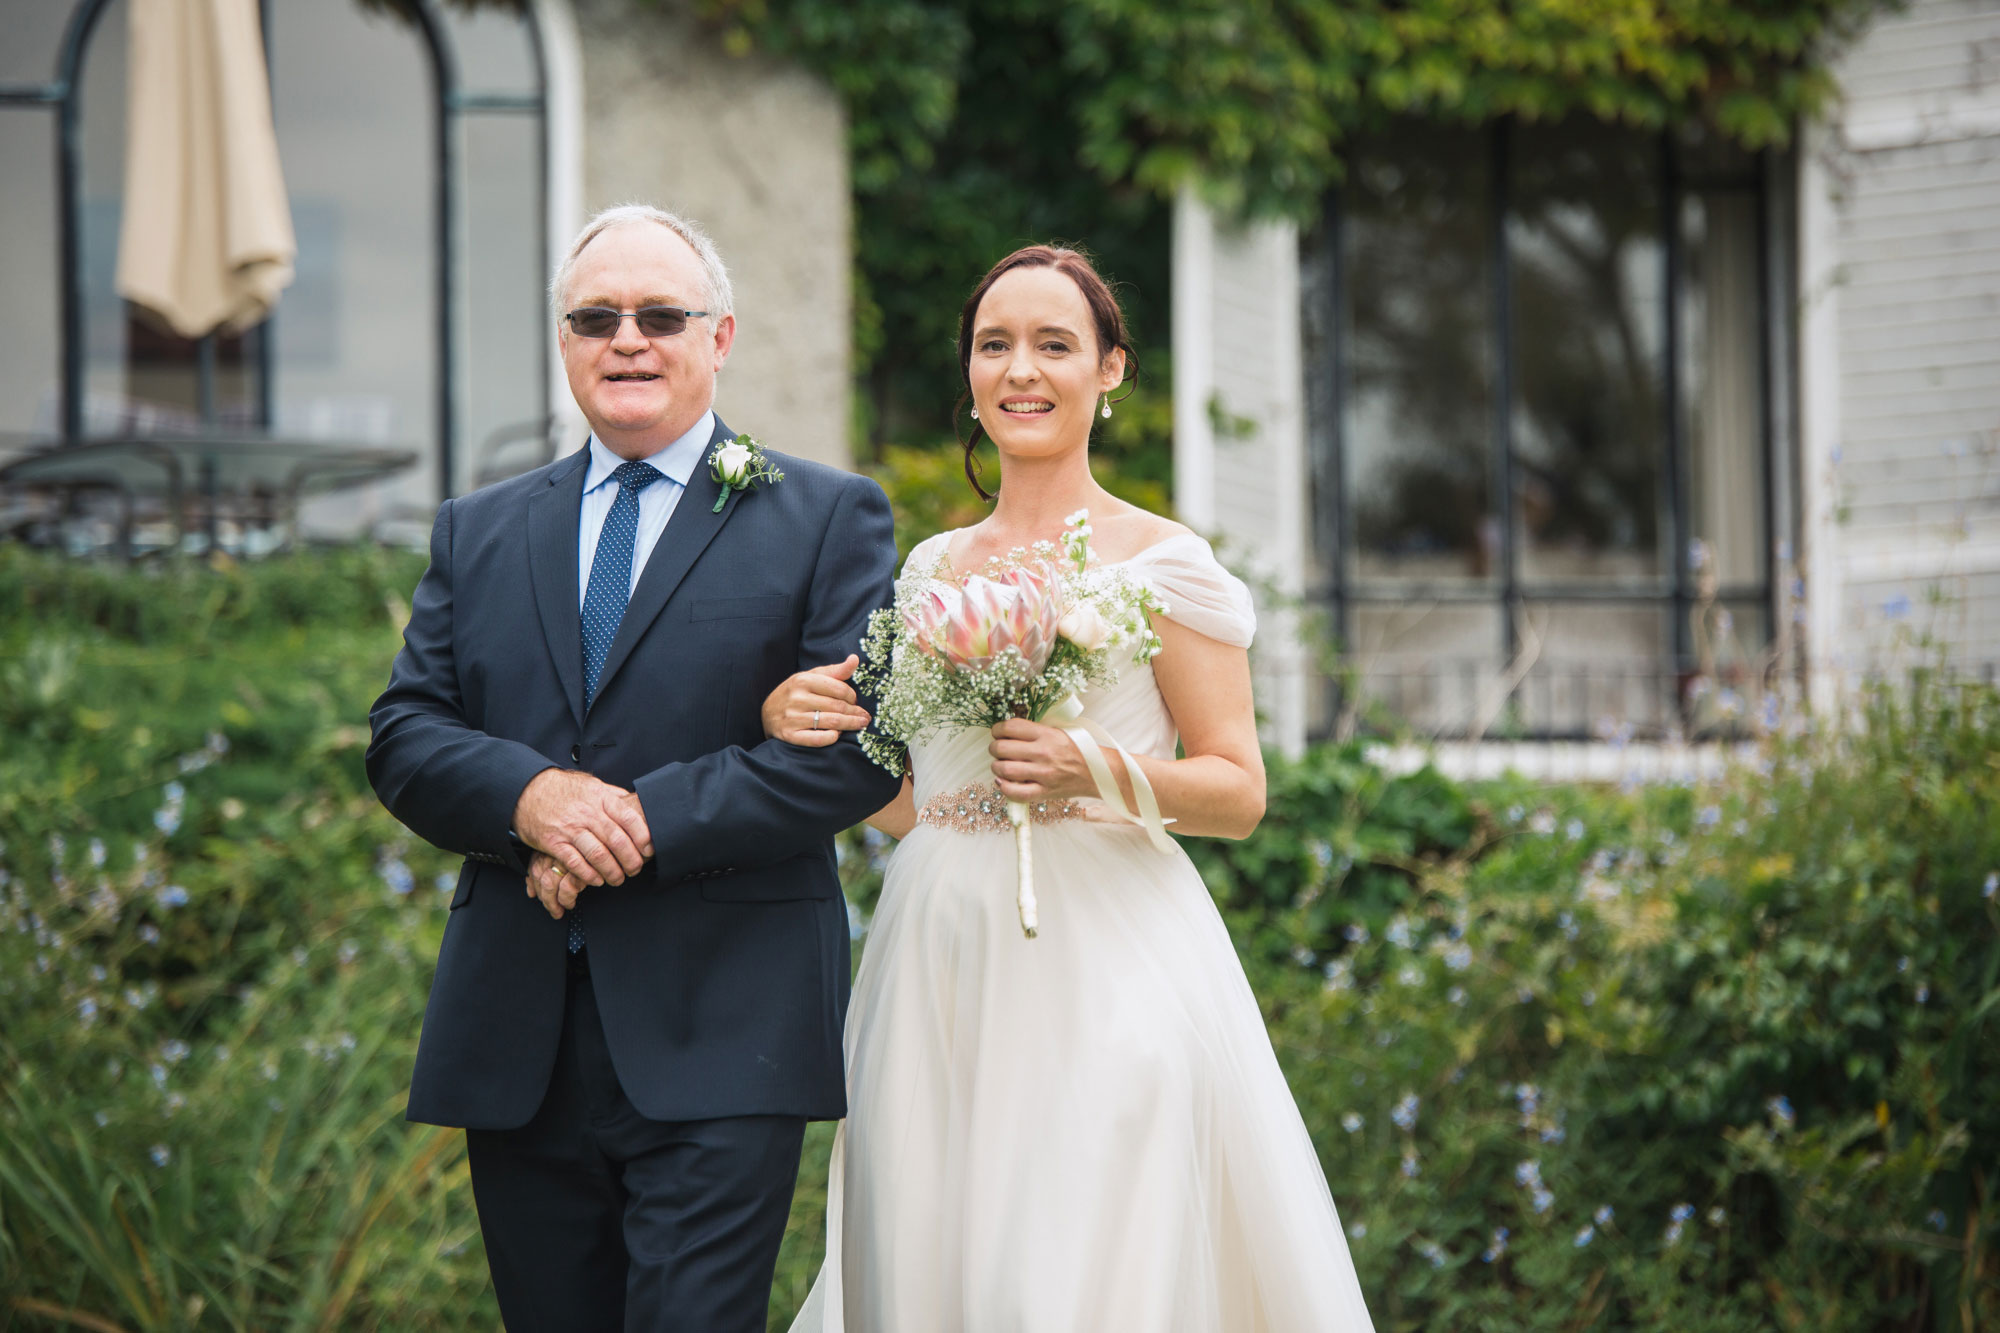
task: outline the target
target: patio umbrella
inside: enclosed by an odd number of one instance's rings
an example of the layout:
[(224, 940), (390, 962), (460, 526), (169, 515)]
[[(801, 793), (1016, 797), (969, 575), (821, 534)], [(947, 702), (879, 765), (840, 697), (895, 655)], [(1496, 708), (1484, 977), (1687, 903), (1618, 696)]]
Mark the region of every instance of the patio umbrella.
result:
[(292, 279), (295, 242), (277, 151), (257, 0), (130, 0), (127, 163), (116, 288), (128, 299), (153, 312), (184, 337), (198, 337), (221, 327), (235, 332), (261, 321)]

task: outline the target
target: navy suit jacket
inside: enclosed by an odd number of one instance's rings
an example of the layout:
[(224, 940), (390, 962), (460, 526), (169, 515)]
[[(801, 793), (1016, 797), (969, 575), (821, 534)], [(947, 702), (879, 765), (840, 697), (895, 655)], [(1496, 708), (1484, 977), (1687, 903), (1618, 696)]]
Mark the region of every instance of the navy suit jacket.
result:
[(464, 856), (422, 1030), (407, 1113), (413, 1120), (488, 1130), (523, 1126), (542, 1102), (557, 1051), (565, 993), (566, 927), (525, 894), (526, 849), (509, 827), (521, 790), (549, 766), (578, 767), (640, 796), (656, 858), (625, 884), (584, 890), (592, 978), (619, 1081), (640, 1113), (665, 1121), (768, 1114), (834, 1119), (845, 1113), (841, 1035), (850, 977), (848, 929), (832, 836), (888, 803), (899, 782), (867, 759), (851, 737), (817, 750), (764, 739), (759, 706), (787, 675), (855, 652), (871, 611), (890, 602), (896, 560), (889, 503), (872, 480), (774, 453), (785, 480), (734, 493), (714, 512), (720, 486), (699, 466), (642, 572), (585, 715), (577, 587), (580, 497), (589, 454), (582, 450), (547, 467), (443, 503), (390, 684), (372, 708), (368, 776), (385, 807), (420, 837)]

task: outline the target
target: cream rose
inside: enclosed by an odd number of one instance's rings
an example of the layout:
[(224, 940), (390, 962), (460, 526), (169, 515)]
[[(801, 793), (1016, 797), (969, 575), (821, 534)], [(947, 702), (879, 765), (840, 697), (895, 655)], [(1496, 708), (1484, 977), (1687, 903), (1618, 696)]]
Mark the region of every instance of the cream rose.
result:
[(1112, 637), (1113, 627), (1094, 605), (1082, 601), (1065, 612), (1058, 622), (1058, 634), (1086, 652), (1093, 652), (1104, 646)]

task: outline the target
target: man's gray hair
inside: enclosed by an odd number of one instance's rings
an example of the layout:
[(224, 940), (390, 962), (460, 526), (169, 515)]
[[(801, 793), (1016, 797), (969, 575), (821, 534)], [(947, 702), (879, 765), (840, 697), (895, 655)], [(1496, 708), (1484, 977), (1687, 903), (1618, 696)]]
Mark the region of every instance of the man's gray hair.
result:
[(578, 258), (591, 242), (612, 227), (636, 223), (648, 223), (662, 226), (682, 238), (694, 251), (702, 265), (708, 290), (704, 298), (708, 309), (717, 321), (733, 312), (733, 296), (727, 269), (709, 236), (693, 221), (651, 205), (637, 203), (614, 206), (600, 211), (586, 223), (555, 270), (549, 289), (551, 307), (559, 320), (565, 312), (568, 289)]

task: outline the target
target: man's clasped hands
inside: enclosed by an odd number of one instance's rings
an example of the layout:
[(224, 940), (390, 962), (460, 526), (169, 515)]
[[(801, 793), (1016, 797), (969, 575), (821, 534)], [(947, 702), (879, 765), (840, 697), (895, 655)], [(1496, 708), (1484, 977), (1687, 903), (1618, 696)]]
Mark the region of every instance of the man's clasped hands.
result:
[(603, 781), (586, 772), (551, 767), (528, 782), (516, 805), (513, 828), (517, 836), (536, 851), (529, 868), (527, 889), (556, 919), (575, 906), (582, 888), (621, 884), (654, 855), (653, 840), (637, 794)]

